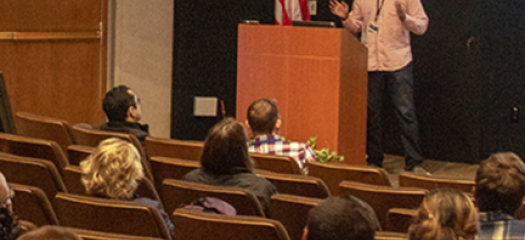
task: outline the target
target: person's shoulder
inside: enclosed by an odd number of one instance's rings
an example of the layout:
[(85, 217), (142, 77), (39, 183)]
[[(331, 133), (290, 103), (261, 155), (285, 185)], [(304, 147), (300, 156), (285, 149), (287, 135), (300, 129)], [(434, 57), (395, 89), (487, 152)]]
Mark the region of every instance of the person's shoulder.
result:
[(183, 178), (183, 180), (194, 182), (199, 182), (204, 176), (204, 172), (199, 168), (200, 169), (195, 169), (186, 174)]
[(134, 202), (139, 204), (143, 206), (155, 208), (159, 208), (160, 207), (160, 203), (157, 201), (149, 198), (141, 197), (140, 198), (136, 198), (132, 200)]

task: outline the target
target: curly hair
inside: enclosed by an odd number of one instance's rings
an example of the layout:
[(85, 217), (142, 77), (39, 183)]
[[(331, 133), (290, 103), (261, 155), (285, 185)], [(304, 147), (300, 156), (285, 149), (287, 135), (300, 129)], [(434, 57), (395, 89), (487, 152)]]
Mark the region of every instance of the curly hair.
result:
[(433, 191), (426, 195), (418, 210), (418, 214), (413, 224), (409, 227), (408, 234), (410, 240), (447, 240), (470, 239), (474, 239), (476, 232), (476, 223), (478, 219), (477, 211), (473, 203), (465, 193), (450, 189), (442, 188)]
[(509, 152), (492, 154), (488, 159), (482, 161), (476, 175), (476, 187), (475, 194), (478, 206), (481, 212), (492, 211), (501, 211), (506, 214), (513, 216), (515, 212), (521, 205), (522, 200), (525, 195), (525, 166), (522, 160), (516, 154)]
[(143, 168), (141, 164), (140, 155), (135, 147), (131, 144), (122, 140), (114, 138), (110, 138), (101, 142), (96, 149), (90, 156), (80, 163), (82, 174), (81, 180), (86, 190), (86, 193), (93, 196), (106, 197), (112, 199), (131, 200), (138, 185), (137, 181), (144, 178)]
[(21, 228), (20, 228), (18, 219), (16, 216), (12, 215), (8, 209), (4, 207), (0, 207), (0, 239), (5, 240), (17, 239), (17, 238), (21, 233)]

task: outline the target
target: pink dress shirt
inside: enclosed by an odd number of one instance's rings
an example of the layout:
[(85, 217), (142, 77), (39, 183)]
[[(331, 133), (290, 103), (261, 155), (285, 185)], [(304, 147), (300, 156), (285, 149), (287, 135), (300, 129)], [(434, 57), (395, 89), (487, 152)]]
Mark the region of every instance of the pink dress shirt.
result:
[[(408, 65), (412, 60), (412, 55), (410, 41), (410, 31), (420, 36), (426, 32), (428, 25), (428, 17), (424, 10), (420, 0), (399, 0), (406, 13), (406, 19), (402, 22), (398, 17), (395, 4), (396, 0), (379, 0), (380, 11), (376, 22), (376, 16), (378, 8), (378, 0), (355, 0), (348, 18), (343, 22), (343, 26), (353, 34), (362, 32), (362, 42), (368, 49), (368, 71), (396, 71)], [(375, 31), (369, 26), (372, 25), (379, 30)]]

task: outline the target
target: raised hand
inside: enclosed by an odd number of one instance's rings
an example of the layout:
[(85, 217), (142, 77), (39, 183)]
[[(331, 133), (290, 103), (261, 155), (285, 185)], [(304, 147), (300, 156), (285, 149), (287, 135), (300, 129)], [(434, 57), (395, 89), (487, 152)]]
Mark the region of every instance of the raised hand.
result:
[(348, 18), (349, 12), (349, 8), (348, 4), (345, 3), (347, 2), (335, 0), (330, 0), (330, 2), (329, 6), (332, 13), (333, 14), (344, 20), (345, 20)]

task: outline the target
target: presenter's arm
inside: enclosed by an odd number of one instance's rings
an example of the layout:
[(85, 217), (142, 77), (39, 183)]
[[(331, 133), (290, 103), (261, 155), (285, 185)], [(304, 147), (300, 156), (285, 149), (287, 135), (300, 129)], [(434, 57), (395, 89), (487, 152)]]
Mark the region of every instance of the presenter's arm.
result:
[[(417, 35), (423, 35), (427, 30), (429, 21), (428, 17), (425, 12), (420, 0), (408, 0), (404, 1), (398, 0), (396, 3), (396, 8), (401, 21), (403, 22), (403, 24), (408, 30)], [(401, 2), (407, 3), (405, 4)]]
[(349, 11), (349, 7), (344, 1), (334, 0), (330, 0), (330, 7), (332, 14), (338, 16), (342, 21), (343, 27), (355, 35), (359, 32), (361, 32), (362, 26), (362, 19), (363, 19), (360, 6), (358, 0), (354, 1), (351, 13)]

